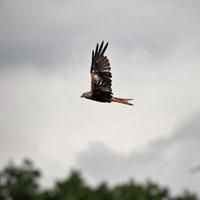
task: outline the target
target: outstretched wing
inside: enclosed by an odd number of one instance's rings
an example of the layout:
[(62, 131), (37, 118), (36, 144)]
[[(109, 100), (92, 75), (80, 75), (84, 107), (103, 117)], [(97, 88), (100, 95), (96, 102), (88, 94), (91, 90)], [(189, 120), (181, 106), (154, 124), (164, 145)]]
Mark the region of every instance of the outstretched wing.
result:
[(112, 94), (112, 87), (111, 89), (112, 82), (111, 77), (112, 79), (112, 75), (110, 71), (111, 69), (109, 61), (107, 57), (105, 56), (104, 55), (105, 50), (106, 51), (108, 44), (107, 42), (105, 46), (103, 41), (100, 46), (99, 46), (98, 42), (95, 51), (95, 53), (93, 49), (92, 54), (92, 60), (90, 72), (91, 74), (91, 87), (92, 95), (95, 100), (104, 101), (106, 102), (111, 100)]

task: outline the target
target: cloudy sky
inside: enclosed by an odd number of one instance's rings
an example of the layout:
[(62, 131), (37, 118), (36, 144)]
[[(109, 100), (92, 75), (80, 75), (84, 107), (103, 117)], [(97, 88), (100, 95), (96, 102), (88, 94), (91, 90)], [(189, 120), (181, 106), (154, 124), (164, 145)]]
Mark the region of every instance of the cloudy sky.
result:
[[(68, 174), (70, 169), (75, 168), (81, 169), (88, 182), (94, 184), (104, 180), (112, 184), (128, 180), (134, 178), (139, 181), (150, 179), (170, 187), (175, 191), (182, 191), (185, 187), (200, 194), (200, 173), (191, 174), (190, 169), (200, 164), (199, 152), (200, 148), (200, 55), (200, 24), (199, 1), (179, 0), (138, 0), (111, 0), (107, 1), (87, 0), (56, 0), (20, 0), (16, 1), (2, 0), (0, 4), (0, 92), (0, 167), (2, 167), (11, 159), (18, 162), (27, 157), (32, 159), (43, 172), (43, 185), (51, 185), (55, 180)], [(116, 104), (103, 104), (86, 100), (80, 98), (81, 93), (90, 90), (90, 80), (89, 69), (91, 61), (91, 50), (102, 40), (109, 41), (109, 46), (106, 53), (112, 66), (114, 94), (119, 97), (134, 97), (134, 107)]]

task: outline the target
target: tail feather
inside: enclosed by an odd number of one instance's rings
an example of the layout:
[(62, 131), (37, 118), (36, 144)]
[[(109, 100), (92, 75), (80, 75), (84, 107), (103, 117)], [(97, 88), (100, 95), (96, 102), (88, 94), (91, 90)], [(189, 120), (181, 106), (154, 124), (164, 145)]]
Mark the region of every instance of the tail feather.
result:
[(134, 99), (120, 98), (116, 97), (112, 97), (112, 102), (115, 102), (124, 104), (133, 106), (133, 104), (128, 101), (132, 100)]

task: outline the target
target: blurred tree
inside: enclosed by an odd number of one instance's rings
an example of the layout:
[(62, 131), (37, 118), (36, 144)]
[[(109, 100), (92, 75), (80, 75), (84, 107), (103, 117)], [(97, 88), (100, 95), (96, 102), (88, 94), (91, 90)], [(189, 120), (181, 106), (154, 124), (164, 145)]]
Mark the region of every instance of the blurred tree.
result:
[(95, 189), (94, 194), (94, 200), (103, 200), (101, 199), (106, 200), (114, 200), (114, 196), (113, 192), (109, 189), (106, 183), (104, 183), (106, 182), (102, 183)]
[(4, 200), (33, 200), (37, 199), (37, 194), (39, 193), (39, 189), (38, 180), (40, 176), (40, 174), (39, 170), (35, 169), (32, 164), (33, 163), (29, 160), (24, 160), (22, 166), (17, 166), (10, 162), (6, 168), (2, 171), (0, 173), (0, 198)]
[(115, 197), (116, 200), (127, 200), (134, 199), (141, 200), (145, 200), (145, 195), (143, 187), (139, 186), (141, 185), (136, 185), (134, 181), (132, 179), (129, 183), (125, 183), (115, 187), (113, 190)]
[(146, 195), (146, 199), (151, 200), (166, 200), (170, 199), (169, 194), (169, 192), (167, 188), (163, 188), (154, 183), (150, 182), (152, 181), (147, 181), (147, 182), (144, 187)]
[(178, 197), (173, 198), (173, 200), (198, 200), (198, 197), (194, 194), (193, 194), (186, 190), (186, 191), (183, 192), (183, 194), (176, 196)]
[(108, 187), (106, 182), (102, 183), (96, 187), (91, 187), (86, 184), (81, 175), (78, 171), (72, 170), (69, 176), (63, 180), (58, 181), (53, 187), (46, 190), (42, 190), (39, 186), (38, 182), (40, 177), (40, 171), (34, 167), (30, 160), (25, 160), (19, 167), (11, 162), (0, 172), (0, 200), (198, 200), (197, 196), (187, 191), (174, 197), (170, 196), (168, 189), (160, 186), (148, 180), (145, 184), (140, 184), (136, 183), (132, 180), (129, 182), (118, 185), (112, 188)]
[(93, 199), (93, 192), (91, 188), (86, 185), (81, 176), (79, 172), (75, 170), (72, 170), (69, 177), (63, 181), (61, 181), (57, 182), (55, 189), (54, 196), (56, 200), (88, 200)]

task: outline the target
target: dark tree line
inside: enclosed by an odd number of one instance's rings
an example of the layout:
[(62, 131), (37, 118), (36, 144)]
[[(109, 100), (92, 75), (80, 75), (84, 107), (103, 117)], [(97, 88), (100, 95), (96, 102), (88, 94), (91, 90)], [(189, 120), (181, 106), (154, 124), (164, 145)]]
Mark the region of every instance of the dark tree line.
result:
[(78, 171), (71, 171), (70, 175), (64, 179), (57, 182), (51, 189), (45, 190), (41, 188), (39, 182), (41, 175), (40, 171), (34, 167), (31, 161), (26, 160), (20, 165), (15, 165), (14, 163), (10, 162), (5, 168), (0, 171), (0, 200), (197, 200), (198, 198), (196, 195), (186, 191), (179, 195), (172, 196), (167, 188), (162, 187), (150, 181), (143, 184), (139, 184), (132, 181), (113, 187), (109, 187), (106, 183), (102, 183), (96, 187), (92, 187), (86, 184), (81, 175)]

